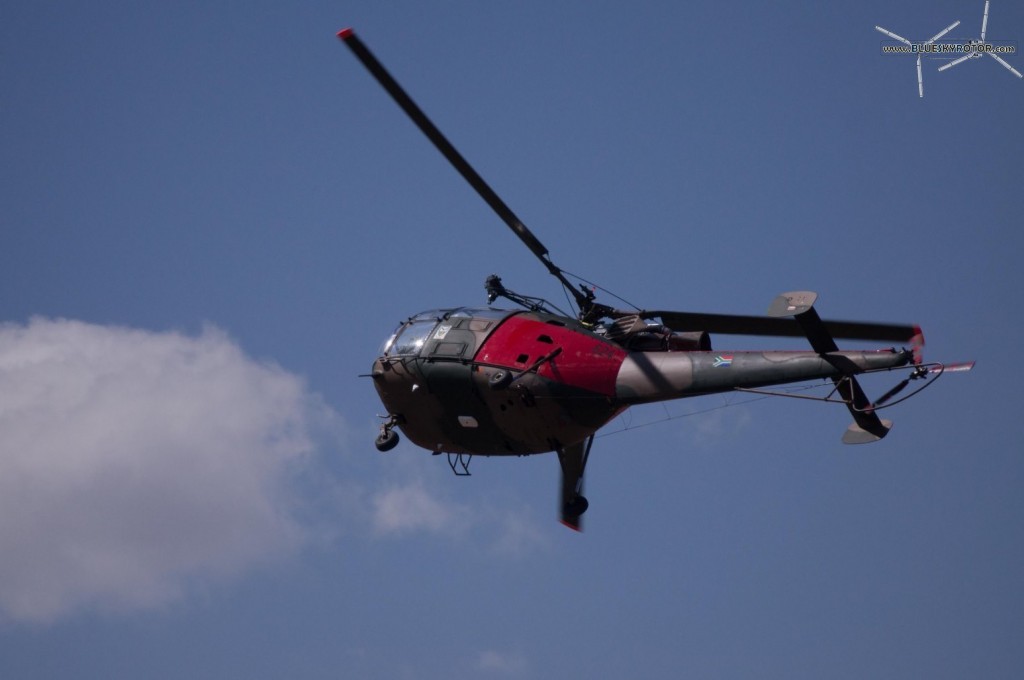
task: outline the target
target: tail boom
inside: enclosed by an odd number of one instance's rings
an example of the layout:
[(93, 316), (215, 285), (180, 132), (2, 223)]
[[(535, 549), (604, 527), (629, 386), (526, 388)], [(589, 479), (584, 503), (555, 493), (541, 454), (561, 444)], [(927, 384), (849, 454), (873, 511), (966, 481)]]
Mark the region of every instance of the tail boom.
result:
[(615, 398), (626, 405), (655, 402), (729, 391), (740, 388), (755, 388), (820, 379), (840, 379), (868, 371), (906, 366), (914, 361), (911, 351), (886, 349), (877, 351), (837, 351), (821, 354), (810, 351), (771, 351), (765, 352), (739, 351), (630, 353), (620, 367), (616, 381)]

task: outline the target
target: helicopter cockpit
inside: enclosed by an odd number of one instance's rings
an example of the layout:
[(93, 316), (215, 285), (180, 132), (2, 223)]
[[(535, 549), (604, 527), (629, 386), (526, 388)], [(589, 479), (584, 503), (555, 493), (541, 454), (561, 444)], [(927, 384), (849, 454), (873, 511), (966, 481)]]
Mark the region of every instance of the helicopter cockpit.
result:
[[(426, 358), (471, 359), (491, 332), (505, 319), (521, 312), (489, 308), (458, 307), (429, 310), (415, 315), (402, 322), (382, 346), (379, 355), (389, 359), (420, 357)], [(592, 328), (594, 333), (629, 350), (647, 352), (684, 351), (711, 351), (711, 345), (707, 332), (679, 333), (660, 325), (645, 322), (639, 316), (624, 314), (613, 322)]]
[(417, 356), (430, 357), (471, 358), (483, 341), (500, 322), (515, 312), (490, 308), (460, 307), (425, 311), (411, 317), (402, 323), (383, 345), (380, 353), (382, 357), (410, 357)]

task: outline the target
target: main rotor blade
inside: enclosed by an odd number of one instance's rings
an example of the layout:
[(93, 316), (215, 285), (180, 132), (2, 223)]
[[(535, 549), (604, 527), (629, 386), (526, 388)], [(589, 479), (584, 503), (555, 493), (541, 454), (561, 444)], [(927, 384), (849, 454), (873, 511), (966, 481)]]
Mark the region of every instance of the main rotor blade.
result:
[(922, 74), (921, 55), (919, 54), (917, 58), (917, 74), (919, 90), (919, 97), (923, 98), (923, 81)]
[[(664, 325), (677, 332), (698, 331), (723, 334), (785, 337), (805, 337), (805, 331), (795, 319), (785, 318), (669, 311), (652, 311), (642, 313), (645, 318), (659, 317)], [(833, 338), (907, 343), (922, 332), (918, 326), (880, 323), (824, 320), (825, 327)]]
[(896, 40), (906, 44), (912, 46), (913, 43), (907, 39), (879, 26), (876, 25), (875, 28), (882, 33), (887, 35)]
[(984, 10), (983, 19), (980, 38), (983, 43), (985, 39), (989, 10), (989, 0), (986, 0)]
[(1024, 78), (1021, 73), (1000, 57), (994, 53), (988, 52), (986, 53), (1009, 70), (1015, 75), (1019, 78)]
[(960, 24), (959, 19), (953, 23), (927, 41), (925, 44), (930, 44), (934, 42)]
[[(535, 255), (539, 258), (552, 273), (559, 271), (546, 257), (549, 251), (532, 233), (455, 148), (431, 121), (349, 27), (339, 32), (338, 36), (350, 49), (379, 83), (451, 164)], [(565, 281), (566, 285), (572, 290), (572, 285)]]
[(943, 71), (948, 69), (960, 63), (969, 59), (973, 56), (973, 53), (969, 53), (961, 57), (938, 68), (938, 71)]

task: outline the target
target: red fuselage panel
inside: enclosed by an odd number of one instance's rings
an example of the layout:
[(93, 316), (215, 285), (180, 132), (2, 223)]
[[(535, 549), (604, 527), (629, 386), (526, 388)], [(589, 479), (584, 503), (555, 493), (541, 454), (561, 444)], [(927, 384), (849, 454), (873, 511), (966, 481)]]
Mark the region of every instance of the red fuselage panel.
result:
[(516, 315), (506, 320), (490, 335), (474, 357), (476, 362), (522, 371), (557, 349), (561, 350), (554, 358), (541, 364), (537, 374), (547, 379), (609, 397), (615, 396), (616, 377), (627, 353), (619, 346), (586, 332), (532, 318), (528, 315)]

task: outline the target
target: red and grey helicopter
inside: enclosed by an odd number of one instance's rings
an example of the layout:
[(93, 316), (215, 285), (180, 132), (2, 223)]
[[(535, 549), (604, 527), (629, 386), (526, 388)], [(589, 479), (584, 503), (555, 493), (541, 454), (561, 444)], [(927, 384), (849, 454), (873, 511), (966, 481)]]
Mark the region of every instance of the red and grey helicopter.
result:
[[(772, 302), (766, 316), (744, 316), (673, 311), (619, 310), (596, 301), (593, 287), (572, 284), (566, 272), (551, 262), (550, 253), (435, 126), (349, 27), (337, 34), (416, 125), (570, 294), (578, 313), (568, 316), (546, 301), (509, 291), (495, 274), (485, 280), (489, 305), (501, 297), (521, 307), (516, 310), (458, 307), (432, 310), (409, 317), (388, 339), (369, 374), (387, 411), (375, 444), (380, 451), (391, 450), (398, 442), (397, 427), (417, 445), (437, 454), (445, 453), (455, 474), (467, 475), (471, 456), (518, 456), (556, 452), (561, 466), (561, 521), (577, 531), (589, 503), (582, 493), (583, 478), (596, 432), (632, 405), (740, 390), (792, 396), (766, 391), (765, 387), (817, 380), (835, 383), (823, 401), (846, 404), (854, 420), (841, 439), (850, 444), (874, 442), (886, 436), (893, 424), (876, 413), (914, 395), (946, 371), (971, 369), (973, 363), (946, 365), (922, 362), (923, 336), (919, 326), (822, 320), (814, 309), (815, 292), (785, 292)], [(807, 337), (811, 351), (713, 351), (710, 334)], [(855, 375), (892, 370), (906, 371), (907, 377), (875, 401), (868, 400)], [(835, 338), (900, 343), (906, 347), (875, 350), (839, 350)], [(920, 381), (916, 389), (896, 401), (892, 399), (913, 381)]]

